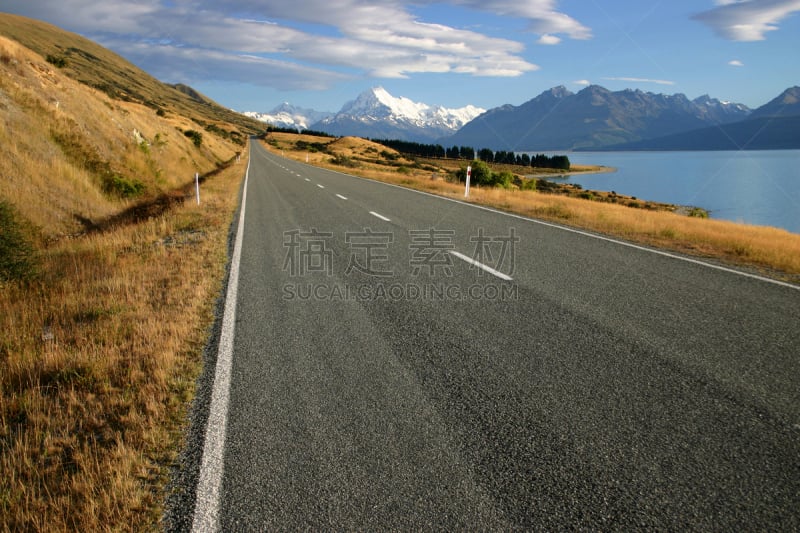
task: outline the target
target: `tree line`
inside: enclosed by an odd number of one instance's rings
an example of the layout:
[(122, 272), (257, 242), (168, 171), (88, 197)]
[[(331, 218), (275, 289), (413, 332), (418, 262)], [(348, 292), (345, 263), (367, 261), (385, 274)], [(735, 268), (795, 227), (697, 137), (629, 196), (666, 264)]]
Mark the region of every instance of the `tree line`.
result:
[(569, 170), (571, 164), (567, 155), (556, 155), (550, 156), (543, 154), (530, 155), (526, 153), (519, 154), (512, 151), (494, 151), (488, 148), (484, 148), (476, 152), (474, 148), (469, 146), (454, 146), (446, 148), (438, 144), (429, 144), (407, 141), (388, 139), (371, 139), (372, 141), (393, 149), (401, 153), (426, 158), (442, 158), (472, 160), (476, 159), (488, 163), (505, 164), (538, 168), (549, 168), (565, 170)]

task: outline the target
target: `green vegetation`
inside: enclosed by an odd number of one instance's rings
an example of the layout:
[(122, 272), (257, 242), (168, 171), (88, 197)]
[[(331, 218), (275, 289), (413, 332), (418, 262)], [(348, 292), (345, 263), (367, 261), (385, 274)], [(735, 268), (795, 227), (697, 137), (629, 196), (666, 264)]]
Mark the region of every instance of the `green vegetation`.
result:
[(336, 154), (331, 160), (333, 164), (350, 168), (357, 168), (360, 164), (351, 157), (340, 154)]
[[(470, 183), (476, 186), (499, 187), (509, 189), (514, 183), (514, 175), (508, 171), (493, 172), (487, 163), (479, 160), (471, 163), (471, 174)], [(466, 182), (467, 167), (463, 166), (456, 172), (456, 178), (461, 182)]]
[(58, 68), (62, 68), (67, 67), (68, 63), (65, 57), (61, 56), (57, 56), (52, 54), (48, 54), (46, 58), (47, 62), (57, 67)]
[(203, 137), (201, 132), (194, 130), (184, 130), (184, 135), (192, 140), (195, 146), (199, 148), (202, 145)]
[(484, 148), (476, 152), (473, 147), (465, 146), (455, 146), (446, 149), (440, 145), (429, 144), (389, 139), (371, 139), (374, 142), (393, 149), (400, 153), (424, 158), (439, 159), (453, 159), (470, 160), (477, 159), (486, 163), (504, 164), (524, 167), (545, 168), (563, 170), (570, 170), (571, 166), (568, 156), (562, 155), (548, 156), (544, 154), (538, 154), (532, 157), (526, 153), (518, 154), (512, 151), (494, 151), (488, 148)]
[(124, 199), (129, 199), (139, 196), (145, 191), (146, 187), (143, 183), (135, 179), (122, 176), (115, 174), (111, 174), (103, 177), (102, 187), (104, 193)]
[(314, 153), (320, 152), (323, 153), (328, 153), (327, 144), (320, 142), (314, 142), (310, 143), (302, 140), (298, 140), (295, 147), (299, 150), (305, 150)]
[(14, 207), (6, 201), (0, 199), (0, 282), (28, 280), (34, 276), (37, 270), (36, 256), (32, 238), (33, 228), (22, 219)]

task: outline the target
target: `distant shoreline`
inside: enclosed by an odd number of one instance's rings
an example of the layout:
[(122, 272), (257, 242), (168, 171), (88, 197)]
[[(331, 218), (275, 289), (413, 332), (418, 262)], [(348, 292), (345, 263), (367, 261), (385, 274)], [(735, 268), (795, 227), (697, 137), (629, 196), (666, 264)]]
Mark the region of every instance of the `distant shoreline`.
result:
[(616, 167), (611, 167), (600, 165), (576, 165), (572, 164), (569, 171), (551, 169), (549, 172), (548, 169), (537, 169), (535, 173), (525, 174), (525, 178), (542, 178), (565, 179), (571, 176), (578, 175), (600, 174), (605, 173), (612, 173), (618, 170)]

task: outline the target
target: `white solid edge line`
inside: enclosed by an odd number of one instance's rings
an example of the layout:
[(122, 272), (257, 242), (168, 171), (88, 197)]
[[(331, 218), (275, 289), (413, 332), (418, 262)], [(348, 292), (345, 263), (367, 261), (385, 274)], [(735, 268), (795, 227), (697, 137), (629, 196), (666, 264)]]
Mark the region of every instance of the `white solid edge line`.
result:
[(389, 222), (390, 222), (390, 219), (380, 214), (373, 211), (370, 211), (369, 213), (374, 216), (384, 221)]
[(337, 197), (343, 200), (347, 200), (347, 197), (344, 196), (340, 194), (336, 194)]
[(231, 264), (219, 342), (215, 373), (198, 482), (192, 528), (193, 532), (206, 532), (218, 530), (220, 494), (224, 467), (224, 454), (230, 387), (239, 273), (244, 228), (246, 200), (252, 149), (252, 144), (243, 187), (241, 207)]
[(392, 184), (368, 179), (328, 169), (324, 170), (376, 184), (392, 187), (419, 194), (498, 214), (541, 225), (604, 241), (658, 255), (737, 275), (764, 282), (800, 291), (800, 286), (754, 274), (710, 263), (700, 260), (646, 247), (604, 236), (548, 222), (498, 210), (492, 208), (466, 202), (457, 199), (445, 197)]
[[(437, 195), (389, 183), (372, 180), (338, 171), (319, 167), (313, 167), (318, 169), (379, 185), (387, 186), (463, 205), (541, 225), (604, 241), (677, 260), (686, 262), (756, 280), (800, 291), (800, 285), (793, 284), (742, 271), (706, 262), (701, 260), (675, 254), (635, 244), (548, 222), (498, 210), (452, 198)], [(312, 165), (305, 163), (308, 167)]]
[(503, 280), (508, 281), (514, 281), (511, 277), (488, 266), (473, 259), (458, 252), (450, 250), (448, 253), (491, 274)]

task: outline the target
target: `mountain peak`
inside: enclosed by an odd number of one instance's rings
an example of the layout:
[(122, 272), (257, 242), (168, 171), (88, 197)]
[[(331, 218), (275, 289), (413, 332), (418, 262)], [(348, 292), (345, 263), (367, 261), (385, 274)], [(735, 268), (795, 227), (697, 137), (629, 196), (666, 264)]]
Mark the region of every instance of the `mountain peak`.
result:
[(549, 89), (548, 93), (555, 97), (560, 98), (566, 97), (572, 95), (573, 93), (567, 89), (564, 85), (560, 85)]
[(429, 141), (453, 133), (466, 123), (485, 111), (474, 106), (452, 109), (415, 102), (408, 98), (392, 96), (384, 87), (376, 86), (364, 91), (354, 100), (347, 102), (337, 114), (322, 121), (315, 129), (321, 129), (333, 134), (344, 135), (356, 135), (366, 137), (381, 137), (392, 136), (405, 140), (422, 140)]
[(777, 117), (796, 116), (800, 115), (800, 87), (796, 86), (787, 89), (777, 97), (753, 112), (753, 117)]

